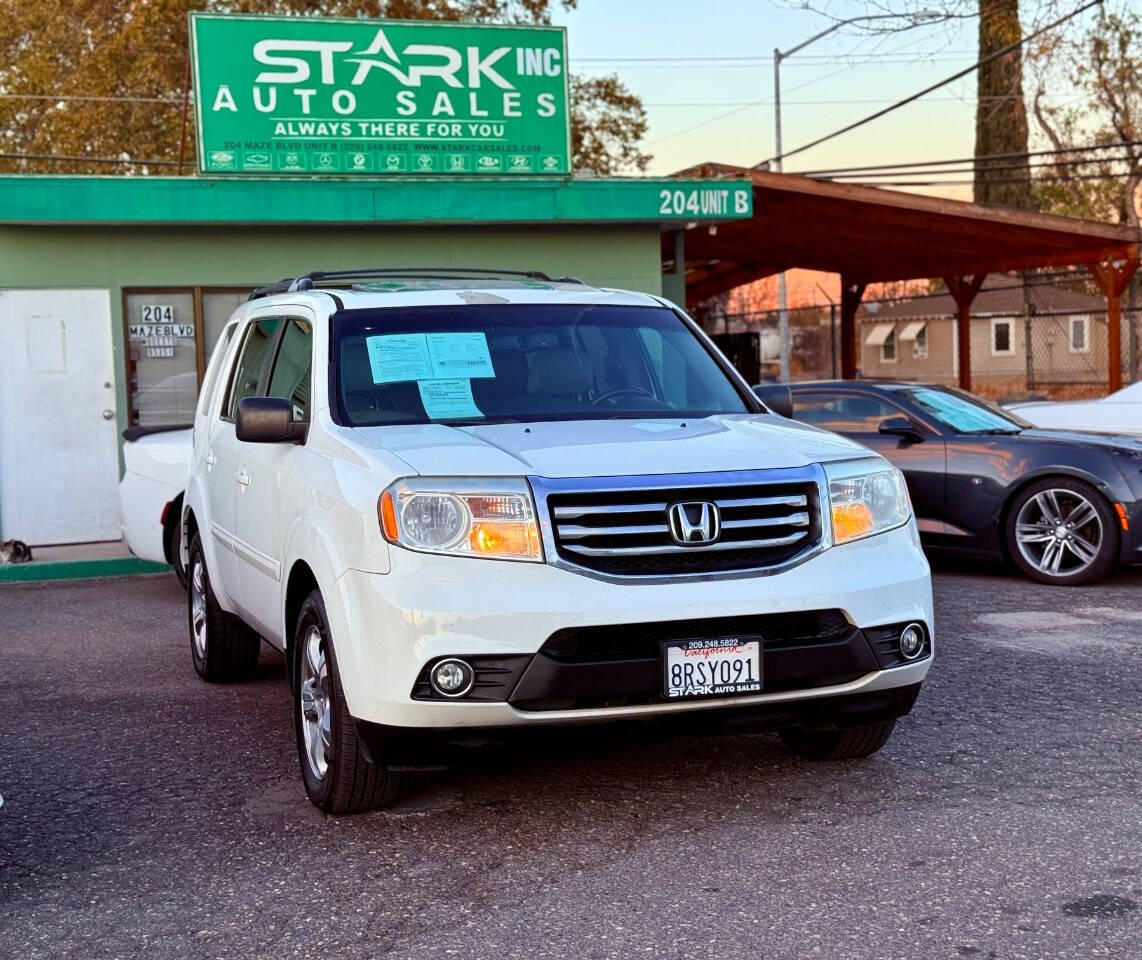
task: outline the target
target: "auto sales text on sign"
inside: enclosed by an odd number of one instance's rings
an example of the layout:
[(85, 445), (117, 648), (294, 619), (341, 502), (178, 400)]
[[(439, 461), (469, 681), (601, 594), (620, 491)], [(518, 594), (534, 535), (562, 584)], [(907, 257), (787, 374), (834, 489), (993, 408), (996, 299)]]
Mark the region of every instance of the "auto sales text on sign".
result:
[(190, 14), (200, 170), (206, 173), (371, 175), (568, 175), (570, 159), (565, 30), (561, 28), (346, 19)]

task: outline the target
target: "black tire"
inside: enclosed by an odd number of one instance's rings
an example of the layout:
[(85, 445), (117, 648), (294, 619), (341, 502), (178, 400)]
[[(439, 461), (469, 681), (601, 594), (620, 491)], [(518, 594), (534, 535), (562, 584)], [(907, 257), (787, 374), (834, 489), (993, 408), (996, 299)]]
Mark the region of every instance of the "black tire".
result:
[(802, 728), (794, 728), (781, 731), (781, 737), (790, 751), (798, 757), (816, 761), (827, 761), (865, 758), (877, 752), (889, 739), (894, 729), (895, 719), (865, 725), (829, 730), (817, 730)]
[[(248, 679), (256, 670), (260, 649), (260, 638), (241, 621), (221, 608), (213, 592), (199, 535), (195, 533), (189, 549), (188, 580), (191, 584), (188, 594), (188, 621), (192, 659), (195, 670), (202, 679), (213, 683), (232, 682)], [(201, 638), (196, 635), (196, 602), (200, 597), (203, 604), (198, 612), (201, 617), (204, 634)], [(201, 572), (201, 587), (197, 586), (196, 575)]]
[[(177, 520), (173, 523), (169, 523), (164, 532), (164, 551), (172, 566), (177, 580), (184, 589), (188, 589), (188, 576), (186, 567), (182, 560), (181, 553), (181, 546), (179, 533), (180, 524)], [(172, 504), (172, 511), (177, 509), (177, 514), (181, 514), (181, 497)]]
[[(1032, 483), (1017, 494), (1007, 511), (1004, 527), (1005, 545), (1012, 561), (1023, 574), (1039, 582), (1053, 585), (1078, 586), (1093, 583), (1107, 576), (1116, 566), (1120, 550), (1121, 536), (1119, 520), (1108, 500), (1091, 484), (1071, 477), (1053, 477)], [(1067, 493), (1084, 498), (1095, 511), (1100, 538), (1094, 559), (1082, 567), (1068, 572), (1064, 566), (1058, 574), (1047, 572), (1028, 560), (1017, 538), (1021, 511), (1041, 494), (1048, 494), (1052, 491), (1060, 492), (1055, 502), (1062, 498), (1062, 512), (1066, 513), (1077, 500), (1067, 500)], [(1060, 546), (1059, 551), (1064, 561), (1077, 562), (1078, 558), (1069, 547)], [(1091, 523), (1082, 530), (1089, 537), (1097, 525)], [(1040, 552), (1032, 546), (1033, 556)]]
[[(291, 648), (294, 683), (292, 696), (295, 733), (303, 781), (309, 800), (323, 812), (334, 815), (361, 813), (391, 804), (396, 798), (399, 787), (399, 776), (368, 759), (357, 733), (356, 725), (347, 709), (328, 621), (320, 591), (314, 590), (308, 595), (300, 610)], [(317, 646), (319, 670), (306, 661), (311, 642)], [(309, 714), (317, 726), (306, 725), (304, 701), (309, 705)], [(327, 725), (327, 733), (320, 740), (318, 731)], [(318, 769), (322, 760), (326, 766), (323, 772)]]

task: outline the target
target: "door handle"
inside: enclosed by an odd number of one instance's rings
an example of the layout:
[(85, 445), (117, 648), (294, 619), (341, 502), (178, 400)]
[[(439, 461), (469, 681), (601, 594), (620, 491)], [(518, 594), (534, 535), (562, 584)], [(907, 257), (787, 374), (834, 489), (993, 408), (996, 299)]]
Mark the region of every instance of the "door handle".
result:
[(103, 419), (108, 420), (112, 420), (115, 416), (115, 412), (111, 409), (104, 409), (102, 413)]
[(208, 470), (212, 469), (215, 464), (216, 464), (217, 460), (215, 456), (212, 451), (208, 451), (207, 455), (205, 457), (205, 462)]
[(248, 486), (250, 483), (250, 475), (243, 470), (237, 473), (235, 476), (237, 483), (243, 486)]

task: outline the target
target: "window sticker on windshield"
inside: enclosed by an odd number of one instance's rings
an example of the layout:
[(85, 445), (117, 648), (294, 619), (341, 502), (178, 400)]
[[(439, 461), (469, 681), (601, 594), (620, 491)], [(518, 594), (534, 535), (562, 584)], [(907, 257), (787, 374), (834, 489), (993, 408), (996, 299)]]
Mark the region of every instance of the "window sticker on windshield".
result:
[(434, 377), (425, 334), (372, 336), (365, 338), (373, 382), (379, 384), (428, 379)]
[(377, 384), (438, 379), (475, 378), (494, 378), (495, 374), (484, 332), (451, 332), (369, 336), (366, 340), (373, 382)]
[(427, 334), (428, 351), (433, 365), (433, 377), (442, 379), (462, 377), (467, 378), (494, 378), (495, 374), (485, 334), (479, 332), (456, 332)]
[(482, 418), (484, 414), (477, 406), (473, 397), (470, 380), (465, 378), (441, 379), (418, 380), (418, 387), (421, 399), (427, 416), (432, 420)]

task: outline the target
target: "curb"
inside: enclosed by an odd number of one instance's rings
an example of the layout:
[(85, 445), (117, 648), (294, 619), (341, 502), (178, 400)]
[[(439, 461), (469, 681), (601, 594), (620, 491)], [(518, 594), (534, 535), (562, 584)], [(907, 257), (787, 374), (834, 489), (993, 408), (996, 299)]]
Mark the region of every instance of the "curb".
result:
[(53, 581), (128, 576), (169, 572), (174, 568), (168, 565), (141, 560), (135, 557), (119, 557), (115, 558), (68, 561), (34, 561), (30, 563), (0, 566), (0, 584), (22, 582)]

